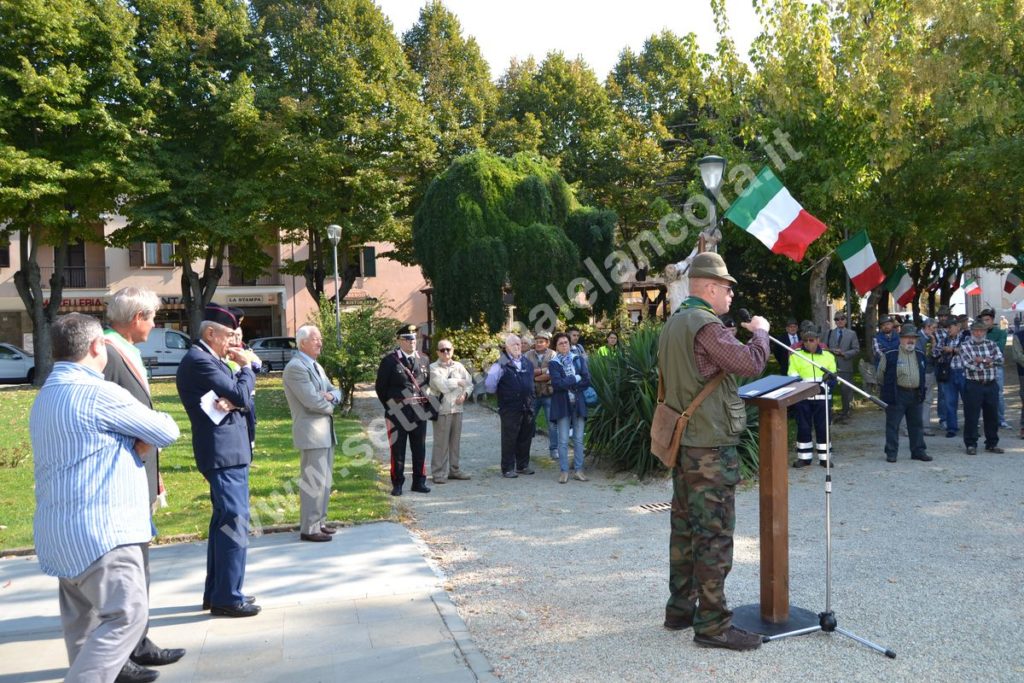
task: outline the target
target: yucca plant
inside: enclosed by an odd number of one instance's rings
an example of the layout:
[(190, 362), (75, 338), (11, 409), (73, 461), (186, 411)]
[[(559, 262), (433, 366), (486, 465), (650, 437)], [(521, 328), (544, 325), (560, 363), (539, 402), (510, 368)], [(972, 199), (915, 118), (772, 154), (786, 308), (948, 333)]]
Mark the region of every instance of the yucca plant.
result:
[[(658, 341), (662, 326), (658, 321), (640, 325), (626, 340), (620, 341), (621, 353), (602, 356), (592, 355), (589, 361), (592, 383), (599, 396), (599, 405), (588, 418), (585, 436), (588, 448), (597, 462), (612, 470), (633, 472), (641, 478), (656, 474), (665, 474), (665, 468), (650, 450), (650, 429), (657, 399)], [(748, 411), (748, 425), (739, 444), (741, 474), (745, 479), (757, 475), (759, 435), (757, 410), (752, 407)]]

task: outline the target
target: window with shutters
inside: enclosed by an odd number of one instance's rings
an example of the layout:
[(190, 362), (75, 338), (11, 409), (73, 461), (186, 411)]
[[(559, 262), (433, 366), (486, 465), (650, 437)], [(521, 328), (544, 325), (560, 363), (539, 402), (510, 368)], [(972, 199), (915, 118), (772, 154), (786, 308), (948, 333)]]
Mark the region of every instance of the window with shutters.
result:
[(10, 261), (10, 246), (5, 244), (0, 247), (0, 268), (9, 268), (11, 264)]
[(357, 276), (362, 277), (372, 277), (376, 276), (375, 252), (375, 247), (369, 246), (357, 246), (349, 249), (347, 253), (349, 264), (353, 266), (357, 269)]

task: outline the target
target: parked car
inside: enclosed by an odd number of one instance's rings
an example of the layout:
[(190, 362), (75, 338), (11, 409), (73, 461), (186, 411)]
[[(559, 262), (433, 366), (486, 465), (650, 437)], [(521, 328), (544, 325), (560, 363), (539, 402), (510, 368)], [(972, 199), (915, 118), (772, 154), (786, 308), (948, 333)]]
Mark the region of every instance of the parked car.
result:
[(250, 348), (260, 359), (262, 363), (262, 371), (267, 372), (275, 370), (282, 370), (295, 354), (297, 349), (295, 337), (263, 337), (249, 341)]
[(34, 358), (32, 354), (12, 344), (0, 343), (0, 382), (9, 383), (27, 382), (31, 384), (34, 379)]
[(182, 332), (168, 328), (154, 328), (146, 341), (137, 345), (142, 355), (144, 361), (152, 376), (174, 376), (181, 361), (192, 345), (190, 338)]

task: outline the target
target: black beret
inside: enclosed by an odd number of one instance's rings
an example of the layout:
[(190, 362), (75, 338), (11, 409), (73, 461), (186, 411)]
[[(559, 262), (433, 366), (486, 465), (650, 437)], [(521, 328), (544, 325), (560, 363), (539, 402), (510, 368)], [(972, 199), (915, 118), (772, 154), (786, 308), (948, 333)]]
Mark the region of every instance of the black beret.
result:
[(204, 320), (217, 323), (231, 329), (236, 329), (239, 323), (238, 319), (230, 309), (214, 304), (208, 304), (205, 309), (204, 314)]

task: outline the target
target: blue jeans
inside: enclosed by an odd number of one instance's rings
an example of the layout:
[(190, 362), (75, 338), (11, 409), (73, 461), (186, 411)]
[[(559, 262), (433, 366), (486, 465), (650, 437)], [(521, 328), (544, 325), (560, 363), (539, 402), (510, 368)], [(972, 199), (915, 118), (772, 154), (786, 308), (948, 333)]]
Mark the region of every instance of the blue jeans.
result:
[(573, 469), (580, 472), (583, 470), (584, 449), (583, 442), (585, 418), (580, 416), (565, 416), (560, 418), (557, 423), (558, 449), (560, 471), (565, 472), (569, 471), (568, 458), (568, 452), (570, 421), (572, 426), (574, 447), (574, 462)]
[(547, 429), (549, 440), (549, 453), (553, 456), (557, 453), (558, 447), (557, 425), (551, 422), (550, 415), (551, 396), (535, 397), (534, 401), (535, 413), (538, 417), (543, 410), (548, 425)]
[(946, 423), (947, 432), (957, 432), (959, 428), (957, 411), (959, 401), (962, 396), (965, 384), (965, 377), (962, 369), (953, 369), (950, 373), (950, 380), (945, 383), (945, 388), (943, 392), (943, 400), (945, 405)]

